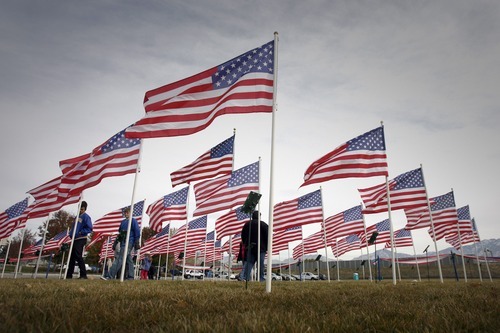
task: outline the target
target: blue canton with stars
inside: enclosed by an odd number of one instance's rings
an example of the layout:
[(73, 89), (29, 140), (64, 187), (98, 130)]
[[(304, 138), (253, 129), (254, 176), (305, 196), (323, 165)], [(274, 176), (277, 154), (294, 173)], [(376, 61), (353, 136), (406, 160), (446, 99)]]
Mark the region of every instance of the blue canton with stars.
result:
[(28, 198), (25, 199), (15, 204), (10, 207), (5, 211), (10, 219), (15, 218), (19, 216), (24, 212), (28, 205)]
[(457, 213), (459, 221), (460, 220), (471, 220), (470, 212), (469, 207), (468, 205), (457, 209)]
[(214, 238), (215, 234), (215, 231), (210, 231), (212, 232), (207, 233), (206, 237), (206, 241), (213, 241), (215, 237)]
[(274, 41), (267, 43), (262, 46), (249, 51), (218, 66), (216, 73), (212, 75), (213, 88), (215, 89), (226, 88), (232, 85), (236, 82), (243, 76), (249, 73), (255, 72), (272, 73), (274, 72)]
[(434, 204), (431, 205), (431, 211), (437, 211), (442, 210), (448, 208), (455, 207), (455, 204), (453, 192), (449, 192), (449, 193), (439, 196), (433, 198), (430, 200), (434, 200)]
[(169, 230), (170, 224), (167, 224), (159, 233), (154, 236), (157, 238), (158, 238), (162, 236), (167, 235), (169, 234)]
[(383, 127), (380, 127), (359, 136), (347, 142), (347, 151), (361, 150), (380, 151), (385, 151), (385, 144)]
[(418, 168), (395, 177), (394, 181), (396, 182), (395, 186), (391, 189), (396, 190), (397, 190), (409, 188), (417, 188), (424, 187), (424, 185), (422, 173), (421, 168)]
[(376, 224), (376, 230), (379, 231), (389, 231), (390, 229), (390, 224), (388, 219), (386, 219)]
[(238, 221), (245, 220), (250, 218), (250, 214), (242, 212), (241, 209), (244, 207), (240, 206), (242, 207), (238, 207), (235, 212)]
[(219, 158), (229, 154), (233, 154), (234, 138), (234, 134), (233, 136), (226, 140), (220, 143), (216, 146), (211, 149), (210, 152), (210, 157), (213, 158)]
[(358, 241), (360, 241), (360, 238), (356, 235), (350, 235), (345, 238), (347, 243), (352, 243)]
[(170, 207), (176, 205), (185, 205), (187, 202), (188, 193), (189, 189), (189, 186), (186, 187), (173, 193), (164, 196), (163, 200), (163, 204), (165, 208)]
[(259, 183), (259, 161), (254, 163), (233, 172), (228, 182), (228, 187), (232, 187), (239, 186), (243, 184), (252, 183)]
[(118, 133), (111, 138), (105, 143), (101, 146), (101, 152), (104, 154), (111, 152), (118, 149), (126, 148), (130, 148), (141, 143), (141, 139), (131, 139), (125, 138), (125, 128), (124, 130)]
[(189, 225), (188, 230), (198, 229), (207, 227), (207, 217), (206, 215), (202, 217), (201, 217), (190, 222), (189, 221)]
[(359, 205), (344, 211), (344, 222), (349, 222), (363, 219), (361, 205)]
[(305, 209), (313, 207), (321, 207), (322, 205), (321, 192), (322, 191), (318, 190), (317, 191), (307, 194), (299, 198), (298, 199), (298, 205), (297, 210)]
[(411, 231), (406, 229), (401, 229), (395, 234), (395, 238), (400, 238), (411, 237)]
[[(144, 204), (144, 200), (134, 204), (134, 207), (132, 216), (134, 217), (138, 216), (142, 216)], [(124, 213), (126, 208), (130, 208), (130, 206), (127, 206), (122, 208), (122, 214), (123, 218), (125, 216)]]

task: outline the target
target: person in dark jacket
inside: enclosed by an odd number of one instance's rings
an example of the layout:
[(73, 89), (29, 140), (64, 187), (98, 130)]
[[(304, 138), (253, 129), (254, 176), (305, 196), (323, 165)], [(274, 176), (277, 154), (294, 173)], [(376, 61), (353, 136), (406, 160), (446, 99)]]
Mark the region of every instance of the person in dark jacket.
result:
[[(259, 220), (260, 215), (258, 211), (253, 211), (252, 218), (250, 221), (246, 222), (242, 229), (241, 234), (242, 241), (245, 246), (246, 258), (243, 269), (245, 280), (250, 280), (251, 271), (257, 261), (258, 254)], [(268, 238), (268, 225), (262, 219), (260, 222), (260, 261), (259, 280), (264, 282), (264, 261), (267, 250)]]
[[(87, 279), (87, 275), (85, 263), (83, 256), (84, 248), (87, 242), (87, 235), (91, 232), (93, 227), (92, 222), (90, 216), (86, 213), (87, 205), (87, 201), (82, 201), (80, 207), (80, 211), (78, 219), (76, 221), (76, 228), (72, 251), (71, 252), (69, 265), (67, 270), (66, 279), (72, 279), (73, 274), (75, 266), (75, 262), (77, 263), (80, 271), (80, 279)], [(74, 223), (69, 233), (69, 237), (73, 237), (75, 223)]]

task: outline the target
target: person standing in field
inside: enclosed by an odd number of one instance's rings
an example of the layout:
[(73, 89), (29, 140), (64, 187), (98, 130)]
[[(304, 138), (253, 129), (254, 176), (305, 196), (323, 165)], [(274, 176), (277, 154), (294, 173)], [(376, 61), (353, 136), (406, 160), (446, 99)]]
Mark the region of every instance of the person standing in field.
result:
[(70, 260), (66, 275), (66, 279), (72, 279), (74, 271), (75, 266), (75, 262), (78, 264), (80, 275), (79, 279), (87, 279), (87, 275), (85, 263), (83, 256), (84, 248), (87, 242), (87, 238), (88, 234), (92, 232), (92, 222), (90, 216), (86, 213), (87, 205), (87, 201), (81, 201), (79, 216), (76, 220), (71, 229), (69, 233), (69, 237), (73, 237), (73, 233), (75, 232), (75, 236), (73, 243), (73, 247), (70, 256)]
[(149, 253), (145, 253), (144, 258), (143, 257), (140, 269), (140, 279), (143, 280), (147, 280), (148, 278), (148, 273), (150, 269), (151, 265), (151, 257)]
[[(246, 259), (243, 266), (244, 276), (245, 280), (249, 282), (252, 269), (257, 261), (258, 253), (259, 221), (260, 215), (258, 211), (254, 211), (252, 214), (252, 218), (250, 221), (246, 222), (242, 229), (241, 234), (242, 241), (245, 245)], [(264, 261), (267, 250), (268, 238), (268, 225), (262, 219), (260, 222), (260, 260), (259, 281), (264, 281)]]

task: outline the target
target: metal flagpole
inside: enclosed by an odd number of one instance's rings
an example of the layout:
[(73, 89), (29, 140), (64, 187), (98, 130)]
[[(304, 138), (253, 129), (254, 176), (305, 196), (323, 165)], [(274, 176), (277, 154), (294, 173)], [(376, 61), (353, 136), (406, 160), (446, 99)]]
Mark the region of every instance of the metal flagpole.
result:
[(121, 270), (120, 281), (123, 282), (124, 280), (126, 264), (126, 259), (128, 254), (129, 240), (131, 229), (135, 199), (136, 188), (137, 186), (138, 175), (140, 172), (140, 165), (142, 154), (142, 148), (143, 140), (141, 139), (137, 164), (133, 187), (129, 218), (128, 222), (127, 231), (125, 242), (125, 247), (123, 252), (119, 252), (123, 259), (122, 262), (122, 266)]
[[(276, 103), (278, 72), (277, 67), (278, 69), (278, 32), (274, 32), (274, 69), (273, 92), (272, 126), (271, 143), (270, 170), (270, 179), (269, 202), (269, 215), (268, 222), (269, 220), (268, 247), (268, 253), (272, 254), (273, 232), (273, 221), (274, 199), (274, 152), (275, 130), (275, 116), (277, 108)], [(266, 290), (267, 294), (271, 292), (271, 281), (272, 255), (268, 255), (267, 268)]]
[[(478, 229), (476, 224), (476, 231), (479, 241), (480, 244), (483, 251), (483, 255), (484, 257), (487, 270), (489, 276), (490, 282), (493, 282), (490, 269), (489, 266), (488, 260), (486, 254), (486, 250), (484, 247), (483, 242), (482, 244)], [(475, 225), (475, 221), (476, 220), (472, 219), (474, 221), (473, 224), (474, 225)]]
[(73, 226), (73, 231), (70, 244), (67, 261), (66, 263), (66, 267), (64, 271), (64, 276), (63, 278), (65, 281), (67, 274), (71, 257), (71, 253), (73, 248), (74, 243), (74, 239), (76, 235), (76, 231), (78, 223), (81, 205), (84, 197), (83, 194), (83, 190), (80, 196), (80, 200), (77, 207), (77, 212)]
[(45, 243), (48, 226), (50, 219), (50, 212), (49, 215), (48, 215), (45, 228), (39, 253), (36, 264), (35, 270), (33, 274), (33, 278), (36, 279), (40, 261)]
[[(369, 278), (371, 283), (373, 281), (372, 274), (371, 263), (369, 247), (368, 241), (368, 237), (366, 229), (366, 225), (365, 218), (364, 214), (362, 214), (363, 222), (365, 237), (367, 253), (367, 259), (369, 270)], [(361, 203), (361, 207), (363, 210), (363, 203)]]
[[(257, 227), (257, 233), (258, 237), (257, 244), (257, 278), (260, 283), (260, 273), (262, 269), (265, 269), (260, 265), (261, 247), (261, 217), (260, 204), (260, 200), (257, 205), (259, 205), (257, 209), (259, 213), (257, 219), (258, 222)], [(258, 193), (260, 193), (260, 178), (261, 162), (261, 158), (260, 155), (258, 160), (259, 164), (259, 189)], [(270, 262), (272, 266), (272, 253), (268, 251), (268, 258), (271, 258)], [(269, 234), (269, 230), (268, 233), (268, 238), (270, 237)], [(271, 278), (269, 273), (268, 275), (270, 279)], [(252, 220), (252, 216), (251, 215), (250, 220)], [(269, 262), (268, 265), (269, 267)]]
[[(466, 267), (464, 257), (463, 247), (461, 234), (460, 229), (460, 224), (458, 220), (457, 221), (457, 231), (459, 239), (460, 248), (461, 252), (462, 266), (463, 264), (464, 279), (466, 283), (468, 282), (467, 278)], [(455, 202), (453, 189), (452, 187), (451, 191), (454, 202)]]
[(392, 276), (393, 284), (396, 285), (396, 266), (395, 261), (394, 240), (394, 236), (392, 220), (391, 208), (390, 197), (390, 191), (388, 179), (388, 176), (385, 176), (386, 182), (387, 201), (388, 209), (388, 219), (390, 227), (390, 233), (391, 251), (392, 261), (391, 259), (392, 265)]
[(425, 180), (422, 164), (420, 164), (422, 174), (422, 178), (426, 193), (427, 206), (428, 208), (431, 226), (432, 232), (432, 236), (434, 244), (436, 254), (439, 273), (441, 283), (444, 283), (441, 266), (439, 254), (438, 250), (437, 245), (435, 234), (434, 226), (431, 208), (429, 199), (426, 185)]
[[(182, 261), (182, 275), (181, 280), (184, 280), (185, 268), (186, 257), (187, 239), (187, 235), (189, 227), (189, 220), (187, 214), (186, 217), (186, 224), (184, 242), (184, 249)], [(186, 201), (186, 212), (190, 211), (189, 210), (189, 194)]]
[(20, 260), (22, 248), (24, 240), (25, 232), (26, 228), (27, 227), (23, 228), (22, 233), (20, 244), (19, 252), (18, 253), (18, 257), (15, 270), (14, 279), (18, 278), (17, 277)]
[(340, 277), (339, 260), (339, 255), (340, 257), (339, 253), (338, 244), (338, 238), (336, 242), (337, 253), (336, 257), (337, 261), (337, 281), (340, 281)]
[(11, 240), (9, 235), (7, 250), (5, 255), (4, 262), (2, 270), (1, 278), (3, 279), (6, 266), (8, 258), (9, 252), (10, 252)]
[(414, 252), (414, 256), (417, 270), (418, 278), (419, 282), (421, 282), (421, 277), (419, 268), (419, 264), (417, 258), (416, 252), (413, 240), (413, 235), (411, 235), (412, 239), (412, 245)]
[[(323, 233), (325, 248), (325, 252), (326, 264), (328, 268), (328, 254), (327, 241), (326, 228), (324, 216), (323, 197), (322, 191), (322, 187), (320, 186), (321, 201), (322, 211), (322, 223)], [(328, 282), (330, 282), (330, 271), (331, 270), (327, 269), (327, 274)]]
[(109, 269), (107, 266), (107, 262), (108, 256), (107, 258), (108, 253), (110, 240), (111, 236), (108, 236), (106, 241), (105, 242), (105, 255), (103, 261), (103, 266), (102, 277), (105, 277), (105, 271), (107, 267), (108, 269), (108, 276), (109, 274)]
[(469, 221), (471, 225), (472, 230), (473, 240), (475, 251), (476, 257), (476, 261), (478, 268), (478, 274), (481, 282), (483, 281), (481, 269), (479, 260), (479, 256), (476, 239), (476, 232), (474, 224), (471, 219)]

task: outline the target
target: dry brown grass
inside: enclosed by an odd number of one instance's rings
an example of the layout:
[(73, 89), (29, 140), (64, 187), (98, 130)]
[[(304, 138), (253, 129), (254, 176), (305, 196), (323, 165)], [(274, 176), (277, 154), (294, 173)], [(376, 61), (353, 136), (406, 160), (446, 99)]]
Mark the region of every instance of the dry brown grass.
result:
[(52, 280), (2, 279), (0, 283), (0, 332), (498, 332), (500, 328), (499, 281), (481, 283), (473, 281), (457, 283), (453, 281), (412, 283), (403, 281), (395, 286), (389, 281), (378, 283), (363, 281), (274, 282), (270, 294), (266, 293), (264, 284), (250, 283), (247, 291), (244, 283), (219, 281), (128, 281), (121, 283), (117, 281), (81, 280), (64, 281)]

